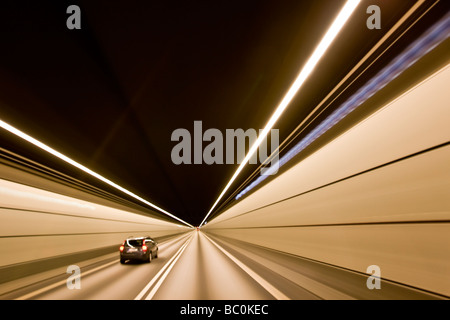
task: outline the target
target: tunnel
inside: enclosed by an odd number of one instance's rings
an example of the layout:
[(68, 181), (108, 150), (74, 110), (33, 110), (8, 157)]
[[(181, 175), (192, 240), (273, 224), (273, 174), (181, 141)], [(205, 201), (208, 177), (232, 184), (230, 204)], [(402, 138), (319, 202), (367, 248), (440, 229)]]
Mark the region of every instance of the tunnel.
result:
[(360, 0), (284, 1), (80, 1), (6, 1), (1, 3), (0, 98), (0, 300), (153, 300), (179, 303), (170, 311), (179, 316), (268, 316), (284, 304), (270, 305), (276, 300), (448, 300), (450, 296), (450, 13), (447, 1)]

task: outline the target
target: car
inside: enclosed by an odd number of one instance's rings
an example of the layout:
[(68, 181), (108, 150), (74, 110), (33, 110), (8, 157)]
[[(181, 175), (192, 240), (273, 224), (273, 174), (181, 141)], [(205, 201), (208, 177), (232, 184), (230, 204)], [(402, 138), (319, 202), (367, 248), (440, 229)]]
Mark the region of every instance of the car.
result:
[(149, 236), (143, 237), (131, 237), (127, 238), (119, 248), (120, 254), (120, 263), (123, 264), (128, 260), (132, 261), (134, 260), (138, 260), (146, 262), (151, 262), (153, 258), (158, 258), (158, 250), (159, 250), (157, 242)]

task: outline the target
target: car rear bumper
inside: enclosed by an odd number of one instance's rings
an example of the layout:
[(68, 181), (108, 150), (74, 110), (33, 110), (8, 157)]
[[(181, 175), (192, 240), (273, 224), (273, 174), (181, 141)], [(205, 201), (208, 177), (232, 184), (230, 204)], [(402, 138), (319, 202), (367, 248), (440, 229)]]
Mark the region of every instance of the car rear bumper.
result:
[(136, 252), (134, 253), (122, 253), (120, 254), (120, 258), (126, 260), (144, 260), (148, 258), (149, 254), (150, 253)]

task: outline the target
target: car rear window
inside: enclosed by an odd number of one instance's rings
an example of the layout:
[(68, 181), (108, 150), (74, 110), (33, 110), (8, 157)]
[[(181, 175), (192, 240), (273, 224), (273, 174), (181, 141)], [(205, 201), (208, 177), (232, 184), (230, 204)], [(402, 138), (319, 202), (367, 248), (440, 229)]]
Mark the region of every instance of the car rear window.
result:
[(139, 240), (132, 239), (134, 240), (127, 240), (126, 243), (129, 247), (130, 246), (134, 247), (141, 246), (143, 245), (143, 239), (137, 239)]

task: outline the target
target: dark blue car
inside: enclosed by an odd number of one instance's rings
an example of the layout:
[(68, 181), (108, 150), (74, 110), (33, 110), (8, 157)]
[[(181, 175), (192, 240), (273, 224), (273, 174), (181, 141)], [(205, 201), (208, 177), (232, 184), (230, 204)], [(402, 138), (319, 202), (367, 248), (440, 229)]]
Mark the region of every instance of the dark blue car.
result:
[(124, 263), (128, 260), (138, 260), (147, 262), (151, 262), (152, 259), (158, 257), (158, 246), (155, 240), (148, 236), (144, 237), (130, 238), (126, 239), (119, 249), (120, 253), (120, 263)]

